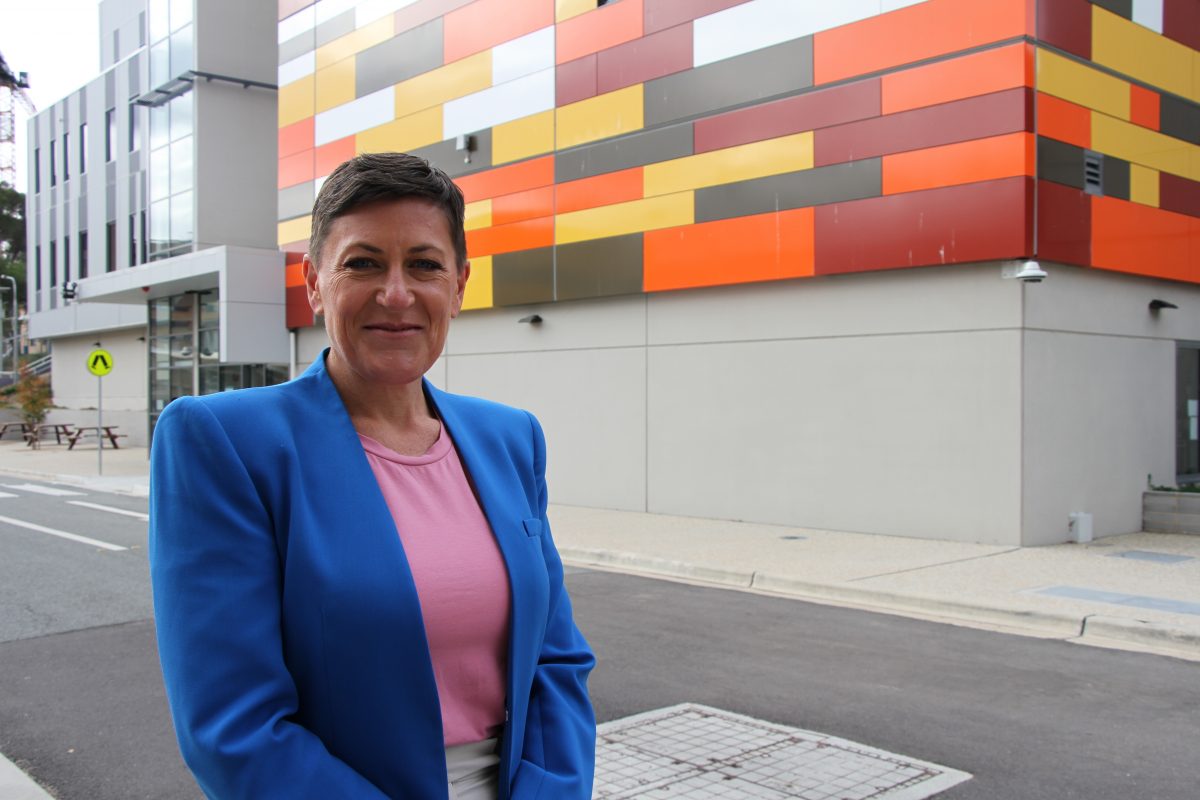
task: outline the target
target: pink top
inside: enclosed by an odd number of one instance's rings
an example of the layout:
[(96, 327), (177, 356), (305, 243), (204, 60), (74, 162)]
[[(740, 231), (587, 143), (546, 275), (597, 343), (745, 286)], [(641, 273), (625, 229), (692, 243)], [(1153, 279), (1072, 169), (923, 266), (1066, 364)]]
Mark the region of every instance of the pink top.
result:
[(443, 426), (435, 443), (423, 456), (404, 456), (365, 436), (359, 435), (371, 467), (392, 513), (418, 592), (440, 702), (445, 746), (474, 742), (497, 736), (505, 721), (505, 687), (510, 599), (506, 566), (489, 525), (469, 485), (454, 445)]

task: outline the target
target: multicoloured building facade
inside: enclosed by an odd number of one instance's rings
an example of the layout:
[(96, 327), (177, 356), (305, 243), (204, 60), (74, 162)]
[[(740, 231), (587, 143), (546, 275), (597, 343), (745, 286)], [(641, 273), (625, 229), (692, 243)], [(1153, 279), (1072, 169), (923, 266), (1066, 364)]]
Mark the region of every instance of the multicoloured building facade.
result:
[[(314, 194), (333, 167), (357, 153), (398, 149), (421, 154), (455, 176), (468, 201), (468, 308), (432, 378), (451, 389), (485, 394), (529, 406), (548, 420), (560, 502), (893, 534), (1024, 544), (1063, 541), (1071, 512), (1095, 513), (1098, 534), (1140, 529), (1140, 490), (1200, 474), (1195, 410), (1200, 360), (1200, 6), (1193, 0), (854, 0), (830, 4), (775, 0), (279, 0), (279, 246), (287, 252), (287, 320), (309, 361), (322, 343), (299, 275)], [(1013, 281), (1014, 263), (1033, 259), (1050, 273), (1044, 284)], [(534, 311), (545, 324), (515, 325)]]

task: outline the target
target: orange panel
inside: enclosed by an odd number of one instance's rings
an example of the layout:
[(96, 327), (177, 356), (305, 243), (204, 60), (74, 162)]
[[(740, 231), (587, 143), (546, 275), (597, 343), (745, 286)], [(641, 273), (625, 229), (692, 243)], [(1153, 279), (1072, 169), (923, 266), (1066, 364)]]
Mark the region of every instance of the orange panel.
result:
[(1020, 132), (884, 156), (882, 160), (882, 180), (883, 194), (887, 195), (1024, 175), (1033, 175), (1035, 160), (1035, 138), (1032, 134)]
[(284, 188), (306, 182), (314, 179), (314, 150), (307, 150), (296, 154), (280, 158), (278, 165), (278, 188)]
[(559, 23), (556, 28), (556, 64), (561, 64), (641, 37), (643, 33), (643, 0), (623, 0)]
[(552, 185), (554, 181), (554, 156), (542, 157), (457, 178), (455, 182), (463, 192), (467, 203), (535, 188)]
[(1084, 148), (1090, 148), (1091, 128), (1091, 111), (1086, 108), (1050, 95), (1039, 93), (1037, 97), (1037, 134)]
[(881, 81), (882, 93), (882, 113), (886, 114), (925, 107), (1020, 86), (1032, 85), (1031, 76), (1025, 71), (1033, 48), (1019, 43), (883, 76)]
[(472, 3), (449, 13), (443, 17), (444, 44), (444, 63), (449, 63), (554, 24), (555, 18), (555, 0), (524, 0), (520, 3), (509, 0), (478, 0)]
[(553, 245), (554, 239), (554, 217), (544, 217), (505, 225), (466, 231), (468, 257), (498, 254)]
[(657, 291), (812, 276), (814, 269), (814, 209), (808, 207), (798, 209), (650, 231), (644, 234), (644, 291)]
[(1024, 35), (1032, 24), (1026, 0), (930, 0), (814, 35), (814, 78), (817, 85), (853, 77), (965, 49)]
[(555, 212), (561, 214), (601, 206), (619, 203), (643, 198), (643, 167), (633, 168), (568, 182), (558, 185), (555, 201)]
[(1092, 260), (1094, 265), (1103, 268), (1171, 279), (1200, 283), (1200, 219), (1110, 197), (1094, 196), (1092, 200)]
[(285, 287), (304, 286), (304, 281), (302, 269), (302, 262), (298, 261), (292, 263), (293, 259), (289, 257), (288, 262), (285, 267)]
[(297, 154), (305, 150), (312, 150), (314, 143), (314, 117), (309, 117), (298, 122), (280, 128), (278, 132), (278, 153), (280, 157)]
[(492, 227), (535, 218), (553, 216), (554, 212), (553, 206), (554, 186), (547, 186), (539, 188), (505, 195), (494, 198), (492, 202)]
[(1131, 83), (1130, 88), (1130, 121), (1136, 124), (1156, 131), (1160, 130), (1160, 95), (1156, 92)]
[(318, 147), (315, 153), (315, 176), (320, 177), (328, 175), (338, 166), (356, 155), (355, 137), (352, 135)]

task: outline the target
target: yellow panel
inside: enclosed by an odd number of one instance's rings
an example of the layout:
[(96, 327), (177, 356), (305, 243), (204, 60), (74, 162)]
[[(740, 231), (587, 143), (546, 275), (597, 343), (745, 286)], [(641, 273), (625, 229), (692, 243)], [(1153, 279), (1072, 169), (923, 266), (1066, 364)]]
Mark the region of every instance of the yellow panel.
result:
[(315, 71), (315, 103), (317, 112), (323, 112), (355, 99), (355, 59), (344, 59), (329, 67)]
[(1197, 84), (1196, 71), (1196, 51), (1182, 44), (1108, 11), (1097, 5), (1092, 6), (1092, 60), (1152, 85), (1200, 102), (1200, 88)]
[(556, 112), (557, 135), (556, 146), (561, 149), (641, 129), (644, 125), (643, 112), (643, 86), (638, 84), (623, 89), (601, 95), (558, 108)]
[(492, 150), (492, 163), (496, 165), (550, 152), (554, 149), (554, 110), (550, 110), (493, 127)]
[(644, 195), (648, 197), (813, 168), (813, 132), (801, 133), (652, 164), (644, 167)]
[(394, 17), (390, 14), (316, 49), (315, 54), (315, 64), (317, 69), (321, 69), (385, 41), (393, 37), (395, 33)]
[(314, 76), (308, 75), (279, 89), (277, 95), (279, 128), (315, 115)]
[(278, 223), (277, 244), (282, 245), (294, 242), (308, 240), (311, 232), (311, 216), (305, 216)]
[(561, 244), (690, 224), (694, 223), (694, 193), (689, 191), (670, 195), (632, 201), (558, 215), (556, 222), (556, 243)]
[(487, 50), (422, 74), (395, 85), (395, 105), (398, 110), (413, 111), (431, 107), (488, 88), (492, 85), (492, 60), (491, 51)]
[(361, 132), (356, 135), (356, 154), (395, 151), (403, 152), (439, 142), (443, 139), (442, 106), (437, 106)]
[(1037, 52), (1037, 88), (1041, 91), (1095, 110), (1126, 120), (1130, 117), (1130, 87), (1128, 83), (1080, 63), (1039, 48)]
[(470, 274), (466, 287), (462, 309), (467, 310), (488, 308), (493, 306), (493, 278), (492, 255), (470, 258)]
[(465, 213), (464, 226), (465, 230), (471, 230), (489, 227), (492, 225), (492, 200), (488, 198), (480, 201), (465, 204)]
[(1160, 182), (1159, 177), (1159, 171), (1151, 169), (1135, 164), (1130, 164), (1130, 197), (1131, 201), (1151, 206), (1158, 207), (1160, 202), (1159, 195)]
[(1093, 150), (1151, 168), (1200, 181), (1200, 147), (1136, 125), (1093, 112), (1091, 126), (1091, 141)]
[(582, 14), (586, 12), (597, 8), (597, 0), (556, 0), (556, 22), (560, 22)]

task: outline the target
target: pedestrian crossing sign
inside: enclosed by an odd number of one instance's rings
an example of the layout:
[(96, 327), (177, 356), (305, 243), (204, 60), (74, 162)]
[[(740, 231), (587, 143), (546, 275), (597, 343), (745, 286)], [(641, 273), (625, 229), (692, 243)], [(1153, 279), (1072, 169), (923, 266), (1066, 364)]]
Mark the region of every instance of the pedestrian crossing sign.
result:
[(103, 377), (110, 373), (113, 368), (113, 358), (109, 351), (102, 349), (97, 349), (90, 352), (87, 359), (87, 367), (90, 372), (98, 377)]

